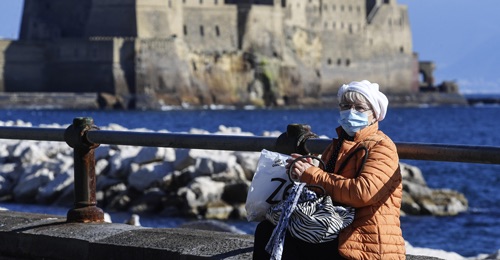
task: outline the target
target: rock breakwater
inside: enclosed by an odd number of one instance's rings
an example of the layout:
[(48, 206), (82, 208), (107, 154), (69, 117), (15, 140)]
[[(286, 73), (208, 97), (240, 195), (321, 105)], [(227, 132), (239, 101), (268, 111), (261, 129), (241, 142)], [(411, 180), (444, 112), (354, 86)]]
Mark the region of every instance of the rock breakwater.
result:
[[(112, 145), (101, 145), (95, 151), (97, 183), (96, 194), (99, 207), (106, 211), (125, 211), (136, 214), (156, 213), (164, 216), (213, 219), (246, 218), (244, 206), (246, 197), (260, 153), (256, 152), (224, 151)], [(0, 202), (32, 203), (72, 207), (74, 190), (73, 149), (63, 142), (14, 140), (0, 140)], [(429, 189), (420, 170), (413, 166), (402, 163), (404, 192), (402, 214), (454, 215), (467, 210), (467, 199), (457, 191)], [(242, 132), (240, 128), (220, 126), (219, 131), (212, 133), (199, 129), (191, 129), (188, 133), (197, 134), (252, 135), (252, 133)], [(147, 129), (126, 129), (119, 125), (112, 124), (100, 128), (104, 130), (137, 131), (147, 132), (152, 131)], [(14, 126), (31, 127), (30, 123), (19, 121), (0, 122), (0, 126)], [(41, 125), (37, 127), (67, 128), (63, 125)], [(280, 132), (267, 132), (262, 135), (279, 136)], [(168, 132), (166, 129), (158, 132)]]

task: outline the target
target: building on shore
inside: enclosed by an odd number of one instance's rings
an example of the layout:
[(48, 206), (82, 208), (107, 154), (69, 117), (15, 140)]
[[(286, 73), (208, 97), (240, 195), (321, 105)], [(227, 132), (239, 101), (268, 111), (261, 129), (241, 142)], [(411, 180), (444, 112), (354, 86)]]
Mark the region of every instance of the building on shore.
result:
[(334, 102), (336, 93), (341, 84), (355, 80), (369, 79), (380, 84), (381, 90), (390, 95), (405, 95), (417, 93), (421, 87), (419, 80), (421, 71), (417, 55), (412, 49), (412, 38), (407, 7), (393, 0), (124, 0), (25, 0), (19, 40), (0, 40), (0, 92), (70, 93), (99, 93), (108, 104), (128, 108), (153, 108), (163, 105), (208, 105), (212, 104), (274, 106), (299, 105), (322, 105)]

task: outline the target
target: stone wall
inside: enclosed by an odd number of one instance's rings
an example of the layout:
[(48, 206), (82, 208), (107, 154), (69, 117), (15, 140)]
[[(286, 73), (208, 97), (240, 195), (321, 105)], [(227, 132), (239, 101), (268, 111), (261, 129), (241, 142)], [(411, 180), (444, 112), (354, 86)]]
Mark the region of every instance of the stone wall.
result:
[(3, 85), (3, 90), (7, 92), (20, 91), (18, 92), (45, 91), (45, 80), (47, 79), (44, 73), (45, 65), (45, 50), (43, 44), (32, 44), (24, 42), (6, 41), (0, 41), (0, 64), (2, 64), (3, 73), (0, 74), (0, 85)]
[(91, 0), (79, 1), (57, 0), (24, 0), (24, 7), (20, 35), (20, 40), (46, 40), (62, 38), (79, 38), (85, 35), (85, 28), (88, 18), (91, 4)]
[[(10, 45), (5, 53), (2, 78), (3, 91), (91, 92), (109, 93), (132, 103), (131, 107), (153, 108), (161, 104), (174, 105), (185, 103), (196, 105), (218, 104), (239, 105), (249, 104), (271, 106), (315, 104), (320, 105), (333, 100), (339, 87), (344, 83), (365, 79), (379, 83), (383, 92), (399, 94), (413, 92), (418, 70), (417, 56), (412, 53), (411, 34), (406, 7), (394, 2), (357, 0), (267, 1), (263, 4), (255, 4), (251, 1), (214, 1), (112, 0), (85, 0), (71, 6), (72, 1), (26, 0), (20, 41)], [(26, 58), (20, 58), (27, 53), (32, 53)]]
[(191, 51), (196, 52), (230, 52), (238, 49), (237, 42), (237, 38), (238, 34), (237, 29), (237, 10), (235, 6), (195, 6), (191, 7), (185, 7), (183, 12), (184, 18), (183, 30), (184, 38)]

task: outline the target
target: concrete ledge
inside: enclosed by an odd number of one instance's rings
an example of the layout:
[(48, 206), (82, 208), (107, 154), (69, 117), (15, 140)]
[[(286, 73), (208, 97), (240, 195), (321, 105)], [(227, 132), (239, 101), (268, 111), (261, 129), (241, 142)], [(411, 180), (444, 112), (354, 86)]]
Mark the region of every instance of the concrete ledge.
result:
[[(65, 217), (51, 215), (24, 213), (9, 211), (0, 211), (0, 259), (144, 259), (252, 259), (253, 236), (222, 232), (177, 228), (151, 228), (137, 227), (125, 224), (95, 223), (66, 223)], [(414, 256), (407, 256), (407, 259), (436, 259), (432, 257)]]
[(66, 223), (64, 217), (39, 214), (31, 214), (8, 211), (0, 211), (0, 256), (16, 258), (59, 259), (210, 259), (251, 259), (253, 247), (253, 236), (220, 232), (174, 228), (145, 228), (122, 224), (98, 223)]

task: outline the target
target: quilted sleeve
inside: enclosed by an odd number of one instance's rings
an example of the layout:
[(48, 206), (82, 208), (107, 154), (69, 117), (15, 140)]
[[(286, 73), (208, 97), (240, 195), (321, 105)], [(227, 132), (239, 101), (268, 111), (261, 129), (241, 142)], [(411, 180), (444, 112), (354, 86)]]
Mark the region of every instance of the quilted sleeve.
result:
[[(399, 159), (395, 144), (389, 139), (383, 139), (370, 150), (365, 166), (357, 178), (348, 178), (335, 174), (330, 174), (317, 167), (311, 167), (305, 171), (301, 178), (302, 181), (311, 184), (315, 184), (323, 186), (332, 199), (343, 204), (355, 207), (364, 207), (378, 202), (382, 199), (388, 197), (388, 194), (392, 192), (395, 186), (399, 185), (401, 178), (399, 175)], [(355, 159), (348, 163), (356, 163)]]

